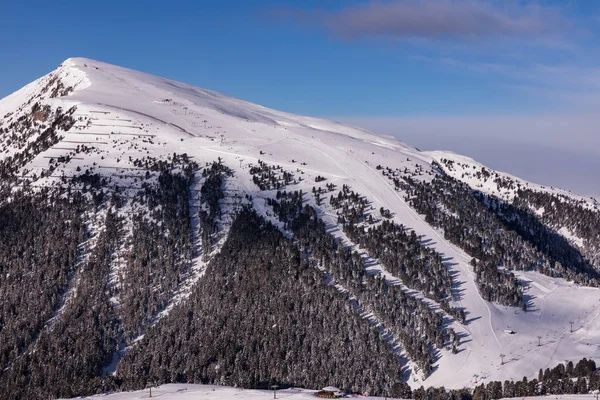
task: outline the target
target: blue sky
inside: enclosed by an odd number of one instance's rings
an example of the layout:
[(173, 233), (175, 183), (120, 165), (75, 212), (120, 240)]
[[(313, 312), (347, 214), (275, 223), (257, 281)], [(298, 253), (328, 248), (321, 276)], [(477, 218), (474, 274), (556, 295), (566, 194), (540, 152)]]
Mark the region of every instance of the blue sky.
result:
[[(458, 136), (486, 140), (481, 128), (509, 118), (520, 122), (499, 135), (521, 137), (544, 116), (564, 115), (568, 122), (551, 126), (552, 137), (566, 137), (574, 126), (590, 132), (589, 118), (600, 110), (600, 1), (590, 0), (361, 0), (323, 0), (111, 1), (86, 2), (65, 0), (58, 2), (31, 0), (27, 2), (8, 1), (3, 4), (0, 21), (0, 98), (51, 70), (67, 57), (82, 56), (128, 67), (222, 92), (288, 112), (354, 121), (403, 138), (425, 148), (445, 147), (462, 152), (465, 142), (456, 143), (451, 139)], [(430, 131), (446, 120), (444, 140), (431, 139)], [(418, 128), (405, 133), (407, 119), (421, 122)], [(590, 156), (600, 154), (588, 144), (580, 149)], [(559, 150), (563, 142), (550, 140), (543, 144)], [(474, 124), (462, 122), (473, 117)]]
[[(589, 78), (597, 92), (600, 87), (600, 54), (597, 44), (600, 25), (600, 1), (420, 1), (249, 1), (245, 0), (197, 1), (106, 1), (94, 2), (68, 1), (52, 2), (32, 0), (27, 2), (5, 2), (0, 18), (1, 67), (0, 96), (4, 96), (53, 69), (64, 59), (73, 56), (82, 56), (126, 66), (216, 90), (276, 108), (303, 114), (331, 116), (431, 115), (529, 113), (568, 107), (574, 109), (589, 107), (594, 94), (586, 85), (585, 78)], [(461, 35), (457, 27), (468, 24), (468, 18), (496, 17), (507, 20), (506, 27), (491, 29), (476, 26)], [(408, 22), (398, 19), (394, 11), (415, 22), (405, 30), (398, 30), (384, 18), (390, 13), (399, 26)], [(542, 96), (544, 92), (569, 96), (569, 102)], [(447, 28), (437, 31), (427, 19), (436, 19)], [(355, 21), (366, 15), (372, 15), (362, 26)]]

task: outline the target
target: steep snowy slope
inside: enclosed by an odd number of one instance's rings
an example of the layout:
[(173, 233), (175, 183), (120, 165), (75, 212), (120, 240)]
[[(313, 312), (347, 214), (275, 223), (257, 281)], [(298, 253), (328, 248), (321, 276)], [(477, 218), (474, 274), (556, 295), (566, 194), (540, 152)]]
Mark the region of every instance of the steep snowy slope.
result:
[[(72, 58), (62, 63), (57, 70), (0, 101), (0, 160), (10, 167), (12, 191), (22, 187), (40, 188), (64, 185), (77, 176), (98, 174), (106, 179), (102, 188), (107, 195), (115, 190), (125, 194), (125, 204), (116, 213), (125, 219), (125, 239), (119, 245), (110, 266), (110, 284), (118, 289), (111, 298), (116, 308), (132, 300), (123, 294), (131, 284), (127, 280), (127, 261), (134, 248), (134, 214), (144, 212), (146, 205), (133, 200), (146, 183), (158, 183), (158, 177), (147, 164), (162, 163), (177, 167), (175, 154), (183, 154), (203, 168), (218, 160), (232, 171), (224, 184), (223, 213), (219, 218), (212, 248), (204, 248), (197, 232), (202, 220), (197, 211), (207, 208), (200, 195), (204, 179), (194, 178), (191, 183), (190, 215), (194, 245), (190, 265), (140, 324), (126, 321), (127, 316), (120, 317), (131, 340), (122, 340), (111, 364), (104, 367), (104, 373), (118, 372), (119, 357), (187, 296), (225, 240), (235, 212), (248, 204), (292, 237), (286, 221), (280, 220), (265, 199), (274, 198), (277, 188), (261, 188), (252, 169), (263, 165), (280, 168), (293, 176), (285, 190), (303, 190), (307, 204), (315, 207), (330, 233), (360, 253), (370, 274), (380, 274), (389, 283), (444, 315), (446, 328), (452, 328), (460, 337), (455, 355), (449, 342), (436, 349), (432, 372), (426, 375), (415, 365), (416, 361), (393, 337), (388, 339), (406, 363), (405, 378), (413, 388), (423, 385), (459, 388), (483, 381), (536, 377), (538, 370), (568, 360), (577, 361), (584, 357), (600, 360), (600, 290), (531, 271), (515, 272), (524, 284), (523, 297), (528, 311), (487, 301), (481, 295), (471, 261), (474, 257), (450, 242), (441, 230), (431, 225), (409, 205), (407, 192), (397, 188), (385, 169), (428, 183), (443, 171), (478, 190), (512, 202), (517, 188), (504, 189), (475, 175), (484, 167), (461, 156), (440, 152), (424, 153), (393, 138), (323, 120), (279, 112), (207, 90), (88, 59)], [(418, 287), (412, 287), (377, 260), (365, 247), (356, 245), (342, 228), (338, 211), (328, 199), (346, 185), (367, 201), (373, 228), (388, 220), (416, 233), (422, 245), (439, 253), (453, 281), (449, 305), (466, 313), (465, 324), (444, 311), (441, 302)], [(71, 110), (72, 124), (58, 125), (53, 140), (39, 144), (42, 133), (60, 113)], [(89, 230), (96, 234), (110, 209), (106, 208), (88, 216)], [(385, 330), (388, 326), (379, 313), (365, 308), (364, 317)], [(598, 213), (598, 204), (552, 188), (552, 192), (585, 202), (585, 207)], [(78, 288), (75, 277), (62, 301), (65, 305)], [(82, 180), (71, 188), (87, 193), (91, 186)], [(500, 175), (538, 191), (545, 188)], [(322, 198), (313, 194), (327, 184), (337, 189), (325, 190)], [(341, 292), (355, 293), (333, 278)], [(559, 233), (577, 242), (578, 238), (568, 230)], [(25, 127), (18, 124), (31, 120), (35, 121)], [(88, 247), (96, 246), (92, 235)], [(381, 216), (390, 209), (389, 219)], [(62, 314), (62, 306), (54, 317)]]

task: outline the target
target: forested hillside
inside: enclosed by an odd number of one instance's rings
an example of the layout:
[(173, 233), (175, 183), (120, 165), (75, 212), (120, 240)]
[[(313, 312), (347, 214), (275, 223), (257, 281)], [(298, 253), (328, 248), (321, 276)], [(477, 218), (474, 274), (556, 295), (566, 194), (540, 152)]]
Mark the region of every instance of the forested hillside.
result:
[(259, 388), (276, 385), (312, 388), (334, 385), (348, 392), (419, 398), (526, 396), (536, 391), (572, 393), (597, 386), (594, 362), (600, 359), (600, 288), (600, 212), (597, 202), (561, 190), (532, 184), (447, 153), (424, 153), (393, 138), (324, 120), (287, 114), (213, 92), (88, 59), (68, 59), (55, 70), (0, 102), (0, 399), (46, 399), (134, 389), (162, 383), (203, 383)]

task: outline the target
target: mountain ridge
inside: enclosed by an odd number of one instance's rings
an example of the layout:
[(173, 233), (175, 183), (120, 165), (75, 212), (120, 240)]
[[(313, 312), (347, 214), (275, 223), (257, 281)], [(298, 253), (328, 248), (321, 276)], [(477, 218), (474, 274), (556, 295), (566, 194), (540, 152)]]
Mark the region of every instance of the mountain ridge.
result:
[[(10, 226), (21, 225), (20, 235), (37, 238), (30, 214), (19, 210), (19, 202), (48, 212), (37, 214), (47, 235), (28, 244), (11, 241), (8, 227), (1, 232), (7, 252), (0, 257), (1, 287), (11, 289), (2, 302), (15, 309), (3, 317), (0, 332), (27, 333), (24, 340), (13, 338), (2, 352), (0, 386), (22, 391), (22, 374), (36, 391), (49, 376), (69, 387), (52, 389), (60, 397), (109, 388), (139, 388), (149, 376), (163, 381), (263, 385), (266, 376), (295, 385), (325, 386), (327, 382), (305, 370), (321, 370), (306, 354), (295, 354), (290, 369), (274, 363), (267, 368), (250, 348), (284, 347), (298, 339), (290, 328), (303, 318), (316, 324), (328, 319), (353, 329), (324, 335), (317, 330), (304, 332), (303, 349), (335, 348), (353, 369), (372, 368), (375, 376), (358, 378), (342, 367), (328, 378), (348, 390), (381, 393), (395, 385), (463, 387), (485, 377), (492, 380), (535, 375), (540, 369), (567, 359), (600, 358), (596, 302), (600, 300), (599, 279), (598, 203), (564, 191), (542, 187), (490, 169), (465, 157), (446, 152), (422, 152), (395, 139), (324, 120), (275, 111), (211, 91), (87, 59), (71, 57), (52, 72), (0, 101), (0, 189), (5, 197), (0, 215)], [(289, 316), (273, 304), (255, 278), (276, 279), (273, 270), (285, 277), (284, 288), (302, 285), (304, 298), (288, 294)], [(267, 308), (284, 331), (270, 332), (253, 306), (240, 303), (226, 291), (210, 290), (208, 282), (233, 286)], [(56, 362), (73, 347), (83, 353), (86, 367), (70, 379), (42, 365)], [(229, 328), (221, 336), (211, 333), (213, 342), (223, 344), (217, 355), (199, 336), (203, 327), (214, 323), (207, 311)], [(48, 302), (35, 321), (27, 321), (26, 309), (42, 307), (34, 299), (24, 302), (18, 285), (42, 293)], [(57, 261), (38, 258), (29, 266), (14, 261), (17, 254), (56, 254)], [(255, 239), (261, 234), (244, 228), (244, 220), (259, 223), (271, 243)], [(89, 343), (74, 332), (87, 332), (99, 342), (93, 350), (84, 350)], [(231, 309), (231, 318), (213, 306), (219, 295)], [(331, 315), (316, 298), (328, 299), (339, 311)], [(381, 363), (365, 355), (365, 347), (382, 356)], [(572, 335), (566, 327), (571, 320), (581, 325)], [(239, 282), (238, 274), (255, 286), (254, 292)], [(235, 328), (245, 344), (234, 344)], [(257, 370), (254, 376), (241, 366), (246, 363)], [(88, 307), (98, 307), (101, 324)], [(280, 261), (272, 266), (263, 251)], [(60, 241), (67, 244), (68, 252), (55, 248)], [(335, 347), (337, 333), (346, 346)], [(547, 343), (536, 348), (538, 335)], [(311, 349), (313, 360), (324, 356)], [(275, 361), (285, 353), (269, 353)], [(511, 359), (499, 364), (500, 353)], [(283, 261), (282, 247), (292, 261)], [(230, 269), (237, 259), (241, 270)], [(262, 332), (263, 342), (251, 332)], [(70, 347), (65, 337), (79, 344)], [(184, 353), (200, 360), (188, 361)], [(536, 355), (527, 358), (524, 348)]]

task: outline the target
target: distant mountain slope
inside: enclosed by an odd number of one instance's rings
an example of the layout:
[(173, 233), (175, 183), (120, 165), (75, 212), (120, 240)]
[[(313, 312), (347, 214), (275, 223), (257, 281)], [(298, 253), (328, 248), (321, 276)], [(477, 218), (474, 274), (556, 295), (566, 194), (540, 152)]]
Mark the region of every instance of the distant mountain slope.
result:
[(273, 383), (311, 388), (332, 384), (349, 391), (405, 395), (408, 386), (462, 388), (475, 382), (537, 376), (539, 369), (584, 357), (600, 359), (600, 289), (600, 215), (598, 203), (561, 190), (546, 188), (489, 169), (465, 157), (446, 152), (422, 152), (395, 139), (329, 121), (283, 113), (214, 92), (89, 59), (74, 58), (0, 102), (0, 378), (0, 391), (8, 398), (67, 397), (109, 390), (142, 388), (148, 381), (204, 383), (265, 387)]

